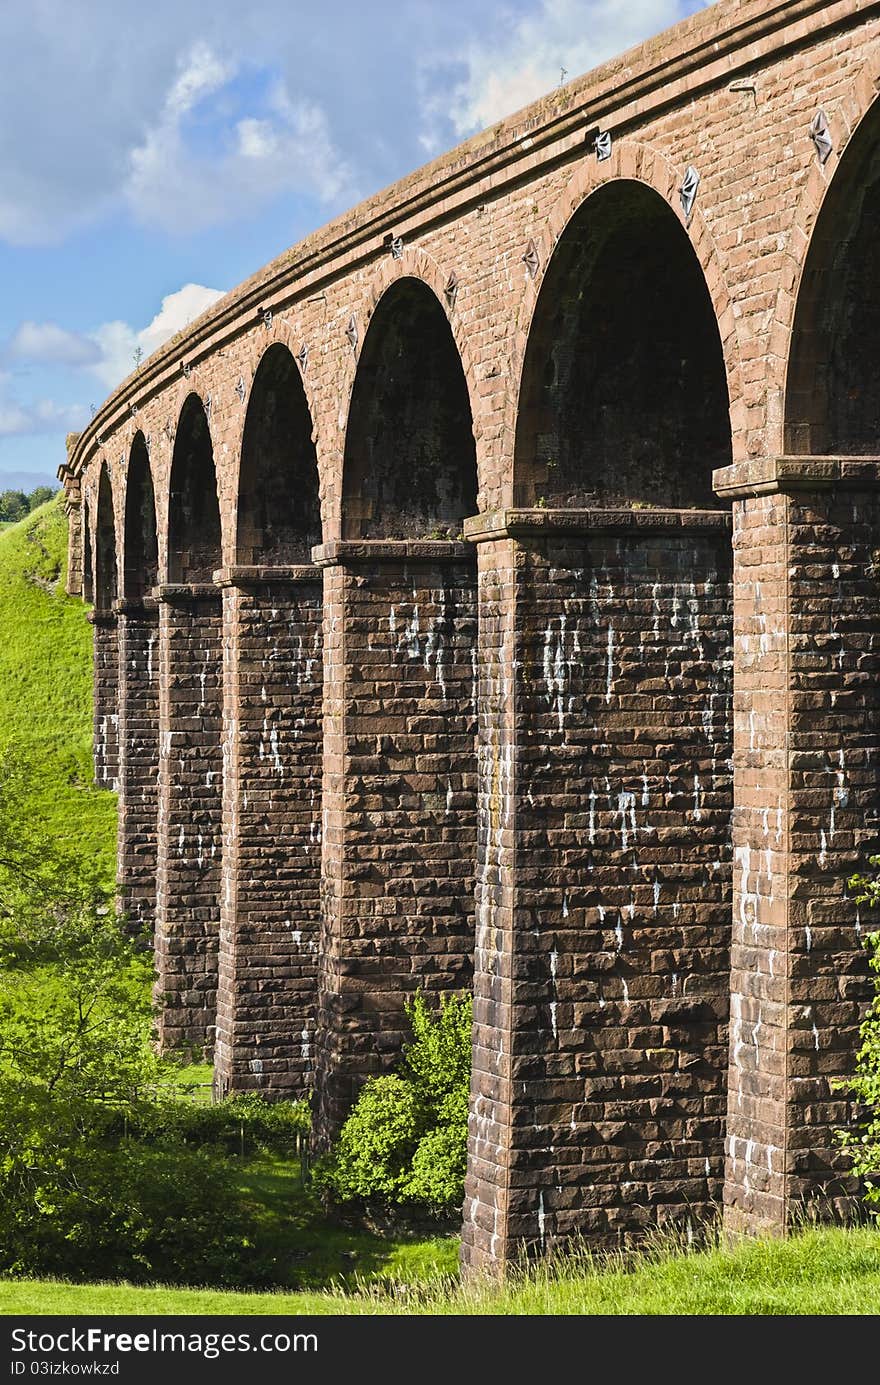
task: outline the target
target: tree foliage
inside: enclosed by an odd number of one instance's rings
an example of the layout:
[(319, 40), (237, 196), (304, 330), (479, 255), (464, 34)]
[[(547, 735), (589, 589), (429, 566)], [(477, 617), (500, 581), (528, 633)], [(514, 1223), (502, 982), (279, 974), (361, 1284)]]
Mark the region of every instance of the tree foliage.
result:
[(50, 486), (39, 486), (29, 493), (11, 488), (0, 492), (0, 521), (11, 522), (17, 521), (25, 517), (32, 511), (52, 498), (55, 492)]
[[(868, 932), (863, 941), (869, 953), (869, 964), (875, 978), (875, 991), (873, 999), (860, 1031), (861, 1045), (856, 1058), (855, 1073), (834, 1083), (837, 1088), (850, 1091), (860, 1106), (860, 1118), (855, 1125), (839, 1132), (840, 1141), (852, 1160), (852, 1171), (864, 1181), (864, 1201), (875, 1216), (880, 1216), (880, 930)], [(872, 909), (880, 908), (880, 874), (869, 875), (857, 874), (850, 879), (849, 886), (857, 903)], [(869, 863), (876, 871), (880, 866), (880, 856), (871, 856)]]
[(155, 1053), (150, 985), (153, 975), (150, 950), (128, 931), (91, 868), (81, 867), (28, 816), (27, 769), (8, 758), (0, 762), (0, 1206), (0, 1274), (204, 1282), (220, 1285), (274, 1284), (278, 1270), (272, 1254), (260, 1250), (259, 1211), (237, 1186), (236, 1162), (228, 1156), (234, 1137), (247, 1129), (251, 1145), (289, 1149), (293, 1132), (303, 1124), (303, 1110), (280, 1102), (278, 1112), (257, 1098), (239, 1098), (218, 1108), (181, 1107), (164, 1083), (176, 1066)]
[(438, 1010), (432, 1010), (419, 992), (406, 1009), (414, 1039), (405, 1049), (397, 1072), (368, 1079), (329, 1158), (315, 1170), (315, 1181), (329, 1199), (341, 1203), (379, 1204), (426, 1209), (437, 1216), (455, 1212), (463, 1200), (466, 1163), (468, 1099), (471, 1061), (472, 1003), (470, 997), (444, 997)]

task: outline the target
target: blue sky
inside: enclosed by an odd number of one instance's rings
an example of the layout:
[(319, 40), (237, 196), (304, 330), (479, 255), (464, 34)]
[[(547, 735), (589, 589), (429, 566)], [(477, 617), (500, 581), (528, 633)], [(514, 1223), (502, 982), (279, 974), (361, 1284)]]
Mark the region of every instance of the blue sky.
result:
[(450, 0), (441, 5), (423, 0), (325, 0), (318, 4), (295, 0), (75, 0), (8, 0), (0, 9), (0, 51), (7, 55), (0, 98), (0, 488), (53, 483), (68, 431), (76, 431), (132, 367), (217, 297), (339, 212), (559, 84), (563, 67), (571, 78), (704, 6), (699, 0)]

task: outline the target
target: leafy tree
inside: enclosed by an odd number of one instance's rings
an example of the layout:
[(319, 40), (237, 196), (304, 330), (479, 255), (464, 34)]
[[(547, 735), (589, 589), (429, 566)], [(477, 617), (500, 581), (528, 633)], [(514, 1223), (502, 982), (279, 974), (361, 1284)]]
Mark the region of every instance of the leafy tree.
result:
[(28, 505), (29, 511), (32, 511), (53, 498), (55, 491), (52, 487), (43, 485), (35, 488), (28, 497)]
[(26, 516), (29, 512), (29, 506), (27, 494), (19, 490), (8, 489), (0, 493), (0, 521), (16, 521)]
[[(834, 1083), (835, 1088), (849, 1091), (857, 1100), (861, 1109), (861, 1118), (857, 1123), (838, 1132), (840, 1142), (851, 1158), (853, 1172), (864, 1181), (864, 1201), (874, 1215), (880, 1217), (880, 931), (872, 931), (862, 939), (869, 953), (869, 964), (875, 976), (875, 993), (868, 1013), (861, 1027), (861, 1046), (857, 1055), (855, 1073)], [(856, 874), (848, 882), (857, 903), (872, 909), (880, 908), (880, 875)], [(880, 856), (869, 857), (870, 866), (880, 867)]]
[(28, 769), (8, 757), (0, 762), (0, 1207), (0, 1274), (42, 1274), (242, 1285), (274, 1284), (279, 1272), (272, 1253), (259, 1251), (259, 1212), (236, 1185), (235, 1162), (227, 1155), (232, 1125), (247, 1126), (254, 1143), (288, 1143), (302, 1110), (276, 1115), (255, 1098), (223, 1113), (183, 1111), (158, 1083), (171, 1064), (157, 1056), (152, 1043), (151, 958), (141, 941), (128, 935), (90, 868), (81, 868), (28, 816)]
[(466, 1160), (468, 1097), (471, 1063), (472, 1002), (470, 996), (444, 997), (438, 1010), (432, 1011), (419, 992), (406, 1008), (414, 1039), (405, 1049), (397, 1073), (369, 1078), (344, 1126), (333, 1152), (315, 1168), (315, 1183), (329, 1200), (344, 1203), (381, 1204), (426, 1209), (437, 1216), (452, 1213), (463, 1201)]

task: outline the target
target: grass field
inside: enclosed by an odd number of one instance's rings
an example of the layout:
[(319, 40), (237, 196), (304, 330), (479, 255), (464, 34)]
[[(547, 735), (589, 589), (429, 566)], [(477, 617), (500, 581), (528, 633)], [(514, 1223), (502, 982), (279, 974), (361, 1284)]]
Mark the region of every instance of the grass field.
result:
[(11, 745), (27, 761), (34, 813), (56, 838), (96, 860), (109, 885), (114, 875), (116, 807), (115, 794), (93, 788), (91, 743), (92, 633), (83, 603), (65, 595), (67, 525), (60, 497), (0, 532), (0, 751)]
[(455, 1247), (453, 1241), (437, 1243), (433, 1280), (428, 1258), (422, 1251), (415, 1263), (407, 1263), (405, 1249), (394, 1253), (375, 1282), (358, 1292), (244, 1294), (195, 1289), (135, 1288), (119, 1285), (72, 1285), (54, 1282), (7, 1282), (0, 1284), (0, 1314), (262, 1315), (266, 1314), (629, 1315), (877, 1315), (880, 1311), (880, 1231), (871, 1227), (848, 1230), (809, 1230), (786, 1241), (748, 1242), (730, 1250), (717, 1246), (707, 1251), (645, 1254), (629, 1263), (580, 1260), (538, 1270), (525, 1277), (513, 1275), (504, 1286), (458, 1286), (451, 1273)]

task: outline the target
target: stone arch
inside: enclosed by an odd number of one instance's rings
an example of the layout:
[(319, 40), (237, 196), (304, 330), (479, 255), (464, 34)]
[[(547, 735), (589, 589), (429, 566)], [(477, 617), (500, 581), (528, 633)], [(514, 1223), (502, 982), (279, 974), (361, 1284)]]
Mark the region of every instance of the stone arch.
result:
[(781, 434), (774, 449), (796, 454), (880, 454), (880, 390), (877, 385), (875, 361), (880, 342), (880, 258), (876, 249), (880, 222), (880, 109), (875, 82), (879, 70), (875, 62), (860, 72), (848, 102), (827, 113), (834, 149), (824, 166), (816, 158), (801, 196), (787, 248), (787, 265), (777, 303), (775, 338), (782, 348), (771, 350), (771, 394), (780, 395)]
[(82, 513), (83, 573), (83, 598), (86, 603), (93, 604), (94, 600), (94, 578), (92, 533), (90, 500), (87, 493), (83, 498)]
[(97, 611), (110, 612), (118, 594), (117, 548), (112, 486), (106, 461), (101, 464), (99, 473), (96, 524), (95, 567), (95, 604)]
[(137, 431), (130, 449), (125, 492), (123, 598), (136, 600), (148, 595), (158, 580), (158, 542), (155, 497), (149, 453), (143, 431)]
[(318, 467), (310, 410), (299, 370), (287, 345), (276, 341), (263, 354), (254, 376), (243, 428), (237, 493), (236, 562), (244, 564), (309, 564), (312, 547), (322, 541)]
[(478, 489), (475, 432), (467, 377), (449, 317), (434, 289), (413, 274), (396, 274), (380, 295), (369, 318), (351, 389), (345, 438), (342, 490), (342, 531), (346, 538), (452, 537), (460, 532), (463, 519), (476, 510)]
[(167, 578), (170, 583), (210, 583), (214, 571), (222, 562), (222, 532), (212, 440), (205, 407), (199, 395), (190, 392), (183, 405), (176, 429), (170, 476), (168, 505)]
[(715, 308), (700, 261), (679, 217), (654, 187), (639, 178), (612, 177), (595, 186), (564, 225), (536, 288), (520, 375), (514, 463), (514, 504), (558, 507), (615, 503), (713, 507), (712, 470), (731, 462), (729, 382)]
[(697, 204), (688, 223), (681, 209), (678, 194), (683, 171), (675, 167), (656, 150), (626, 140), (616, 144), (610, 158), (600, 163), (591, 157), (578, 166), (565, 189), (548, 216), (543, 234), (535, 239), (539, 267), (532, 278), (523, 266), (526, 281), (511, 354), (511, 378), (513, 382), (508, 398), (504, 428), (504, 449), (508, 459), (508, 500), (514, 500), (513, 474), (516, 443), (523, 407), (523, 390), (526, 361), (538, 307), (549, 274), (554, 274), (555, 251), (573, 222), (586, 210), (587, 201), (607, 185), (620, 182), (637, 185), (657, 195), (657, 205), (665, 203), (671, 223), (674, 218), (686, 234), (714, 314), (725, 373), (733, 456), (737, 458), (746, 454), (741, 363), (733, 307), (711, 234)]

